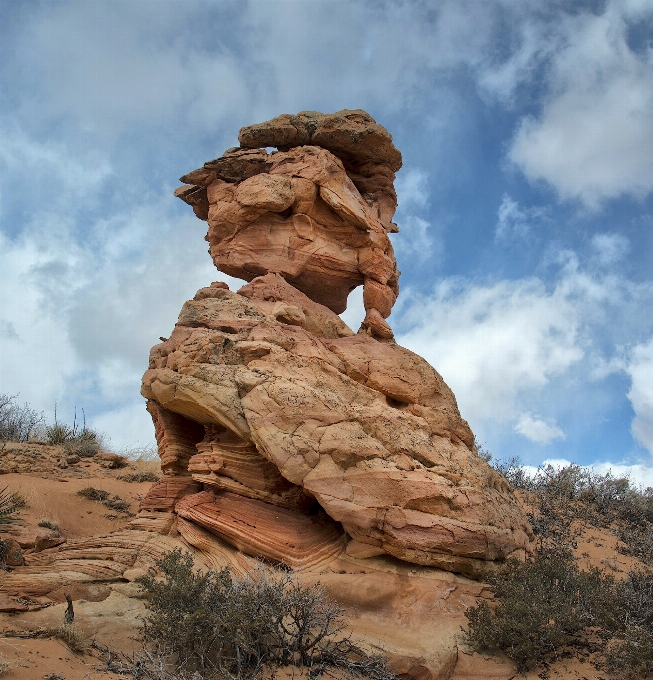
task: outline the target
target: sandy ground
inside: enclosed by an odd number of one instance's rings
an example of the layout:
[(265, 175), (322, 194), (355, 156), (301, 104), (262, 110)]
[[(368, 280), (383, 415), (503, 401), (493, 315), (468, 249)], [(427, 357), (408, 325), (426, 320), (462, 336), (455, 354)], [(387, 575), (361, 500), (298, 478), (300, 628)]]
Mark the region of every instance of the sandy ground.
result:
[[(67, 539), (103, 534), (123, 528), (137, 511), (139, 502), (148, 492), (152, 482), (132, 483), (117, 478), (122, 475), (139, 471), (159, 471), (156, 463), (140, 462), (123, 469), (108, 469), (90, 457), (60, 468), (63, 451), (58, 447), (31, 444), (27, 445), (9, 445), (0, 451), (0, 489), (19, 492), (28, 504), (19, 512), (20, 521), (8, 531), (21, 531), (36, 527), (42, 519), (58, 525), (61, 536)], [(72, 593), (75, 604), (75, 628), (88, 645), (94, 640), (113, 649), (129, 653), (139, 648), (137, 639), (141, 617), (145, 612), (143, 600), (136, 596), (138, 589), (135, 584), (84, 586)], [(74, 653), (59, 639), (3, 637), (0, 633), (0, 669), (5, 662), (8, 670), (1, 676), (10, 680), (41, 680), (54, 673), (50, 680), (71, 680), (128, 679), (105, 671), (97, 652), (89, 647), (86, 654)], [(451, 680), (505, 680), (509, 677), (525, 680), (609, 680), (609, 676), (588, 663), (575, 658), (561, 660), (547, 667), (517, 676), (505, 670), (511, 665), (506, 660), (459, 649), (459, 663)], [(637, 560), (618, 554), (616, 537), (607, 531), (588, 527), (578, 539), (575, 551), (582, 568), (596, 566), (618, 577), (624, 577)], [(49, 597), (59, 603), (37, 611), (15, 614), (0, 614), (0, 631), (59, 628), (63, 623), (64, 593), (52, 592)], [(90, 486), (129, 502), (129, 512), (117, 512), (77, 494), (80, 489)]]
[[(6, 487), (8, 492), (18, 492), (26, 500), (26, 506), (20, 510), (18, 523), (2, 528), (2, 536), (28, 532), (44, 520), (58, 526), (62, 538), (73, 539), (108, 533), (123, 528), (138, 510), (138, 505), (151, 486), (151, 482), (134, 483), (121, 480), (116, 477), (139, 471), (158, 471), (158, 464), (148, 462), (133, 462), (123, 469), (108, 469), (92, 458), (85, 458), (64, 468), (59, 466), (64, 454), (62, 448), (33, 444), (20, 446), (8, 444), (0, 454), (0, 490)], [(66, 680), (90, 680), (121, 677), (101, 670), (103, 665), (96, 652), (89, 647), (87, 653), (74, 653), (59, 639), (0, 637), (0, 667), (3, 661), (9, 666), (2, 677), (11, 680), (40, 680), (53, 672)], [(144, 611), (142, 600), (126, 596), (118, 591), (121, 587), (127, 591), (129, 584), (121, 584), (114, 589), (100, 586), (77, 593), (69, 588), (75, 601), (75, 628), (88, 645), (93, 640), (126, 651), (137, 649), (138, 618)], [(1, 631), (57, 628), (62, 625), (65, 604), (57, 604), (38, 611), (16, 614), (0, 614)], [(129, 512), (117, 512), (100, 503), (77, 495), (78, 490), (91, 486), (129, 502)], [(64, 602), (64, 593), (50, 593), (50, 599)]]

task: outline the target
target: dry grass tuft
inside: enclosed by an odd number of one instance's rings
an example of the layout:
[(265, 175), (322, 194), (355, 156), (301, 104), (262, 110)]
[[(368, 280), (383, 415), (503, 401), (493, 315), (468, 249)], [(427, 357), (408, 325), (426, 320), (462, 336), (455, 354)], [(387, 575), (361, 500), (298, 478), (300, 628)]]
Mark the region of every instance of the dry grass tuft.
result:
[(65, 624), (60, 627), (51, 629), (48, 631), (51, 637), (61, 640), (73, 653), (80, 654), (85, 652), (88, 647), (85, 637), (81, 633), (75, 626), (74, 624)]
[(57, 520), (47, 517), (38, 519), (38, 526), (41, 527), (50, 529), (54, 531), (60, 531), (60, 526)]

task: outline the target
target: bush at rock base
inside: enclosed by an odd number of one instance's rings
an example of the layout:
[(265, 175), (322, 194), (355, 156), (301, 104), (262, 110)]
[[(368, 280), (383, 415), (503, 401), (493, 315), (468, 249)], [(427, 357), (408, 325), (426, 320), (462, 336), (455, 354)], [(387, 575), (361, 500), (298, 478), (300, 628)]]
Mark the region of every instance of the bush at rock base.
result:
[[(502, 649), (515, 661), (521, 671), (559, 658), (572, 651), (584, 658), (593, 652), (602, 666), (615, 677), (640, 678), (653, 671), (653, 537), (653, 489), (638, 490), (626, 479), (618, 479), (609, 474), (599, 475), (576, 465), (556, 469), (550, 466), (541, 469), (535, 477), (527, 476), (516, 460), (494, 465), (514, 487), (522, 490), (532, 511), (529, 517), (539, 541), (539, 552), (535, 559), (524, 563), (510, 562), (503, 571), (487, 578), (495, 593), (496, 603), (485, 602), (467, 611), (469, 642), (478, 649)], [(595, 569), (580, 571), (572, 549), (580, 523), (607, 529), (621, 539), (620, 551), (641, 559), (641, 568), (631, 572), (620, 581)]]
[(300, 585), (291, 571), (261, 566), (242, 578), (233, 575), (227, 567), (219, 571), (194, 572), (192, 557), (176, 549), (162, 558), (157, 564), (163, 574), (161, 580), (151, 574), (137, 579), (146, 594), (149, 613), (143, 624), (143, 640), (148, 649), (128, 670), (136, 677), (149, 678), (198, 677), (202, 679), (225, 678), (249, 680), (277, 667), (292, 666), (305, 669), (309, 676), (365, 677), (374, 680), (390, 680), (394, 677), (382, 657), (368, 655), (354, 644), (345, 631), (342, 609), (325, 597), (319, 585), (307, 587)]

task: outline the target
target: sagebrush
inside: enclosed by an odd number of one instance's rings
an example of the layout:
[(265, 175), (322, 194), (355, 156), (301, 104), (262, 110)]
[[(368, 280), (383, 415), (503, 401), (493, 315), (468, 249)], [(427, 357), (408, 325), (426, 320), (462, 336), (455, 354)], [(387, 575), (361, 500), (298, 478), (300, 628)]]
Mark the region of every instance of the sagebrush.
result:
[(356, 645), (346, 633), (344, 615), (340, 607), (328, 599), (320, 586), (302, 586), (291, 571), (262, 566), (249, 575), (238, 577), (227, 568), (217, 571), (195, 572), (190, 554), (176, 550), (167, 554), (157, 564), (163, 578), (150, 574), (137, 580), (146, 595), (149, 613), (143, 621), (144, 652), (129, 662), (110, 656), (109, 667), (118, 672), (129, 672), (135, 677), (169, 680), (185, 678), (250, 680), (277, 667), (292, 666), (305, 669), (310, 677), (369, 678), (373, 680), (390, 680), (394, 678), (383, 657), (368, 655)]
[[(527, 476), (517, 459), (494, 465), (513, 486), (523, 491), (532, 509), (529, 518), (538, 539), (538, 553), (534, 560), (523, 563), (509, 562), (505, 570), (487, 578), (497, 598), (492, 603), (484, 602), (467, 611), (469, 641), (478, 649), (501, 649), (515, 660), (521, 671), (556, 659), (572, 650), (581, 656), (593, 653), (600, 663), (616, 677), (639, 678), (653, 671), (653, 538), (653, 489), (639, 490), (627, 479), (597, 474), (574, 464), (558, 469), (549, 466), (541, 468), (536, 476)], [(640, 570), (631, 572), (620, 581), (597, 570), (581, 571), (572, 550), (580, 522), (610, 530), (621, 539), (621, 551), (638, 556), (644, 564)]]
[(0, 441), (25, 442), (29, 441), (30, 437), (44, 422), (44, 418), (43, 414), (36, 411), (29, 407), (27, 403), (21, 406), (14, 402), (18, 395), (0, 394)]

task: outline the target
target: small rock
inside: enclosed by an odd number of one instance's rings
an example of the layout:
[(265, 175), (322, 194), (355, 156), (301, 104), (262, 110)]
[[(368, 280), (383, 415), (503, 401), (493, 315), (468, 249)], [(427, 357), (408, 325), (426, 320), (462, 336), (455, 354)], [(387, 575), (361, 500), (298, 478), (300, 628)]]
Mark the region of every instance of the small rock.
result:
[(60, 459), (57, 464), (58, 467), (62, 469), (66, 469), (68, 466), (68, 464), (65, 459)]
[(118, 454), (108, 453), (99, 453), (95, 455), (94, 460), (98, 462), (101, 466), (110, 469), (116, 469), (126, 467), (128, 464), (128, 459)]
[(80, 462), (80, 457), (76, 455), (71, 455), (66, 457), (66, 462), (70, 465), (72, 465)]
[(0, 543), (0, 549), (4, 554), (3, 561), (5, 566), (13, 567), (18, 566), (22, 566), (25, 562), (19, 543), (13, 537), (5, 537)]
[(67, 540), (61, 536), (59, 532), (45, 527), (13, 527), (9, 530), (13, 534), (13, 538), (22, 550), (31, 550), (35, 552), (39, 552), (47, 548), (51, 548), (63, 543)]

